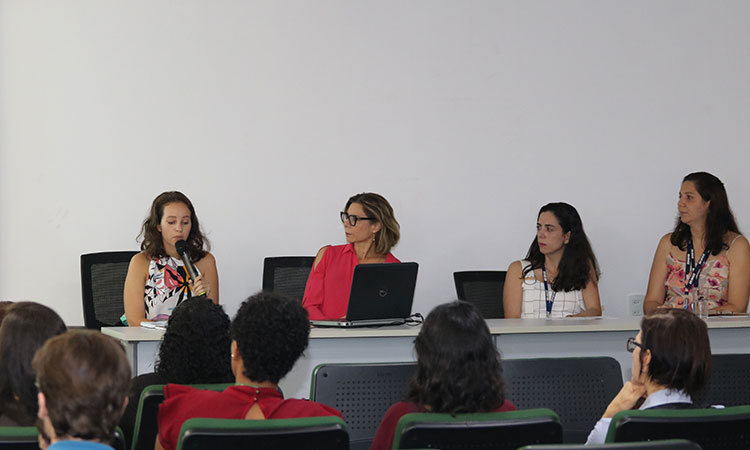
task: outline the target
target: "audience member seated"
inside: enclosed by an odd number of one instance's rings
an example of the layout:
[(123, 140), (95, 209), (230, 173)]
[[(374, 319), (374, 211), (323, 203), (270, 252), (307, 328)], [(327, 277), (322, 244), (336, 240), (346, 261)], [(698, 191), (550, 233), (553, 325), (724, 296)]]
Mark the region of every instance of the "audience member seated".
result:
[(112, 441), (116, 427), (126, 403), (131, 373), (124, 349), (116, 340), (93, 330), (75, 330), (48, 340), (34, 357), (33, 366), (37, 374), (40, 432), (50, 440), (49, 450), (112, 450), (108, 443)]
[(451, 414), (516, 410), (515, 406), (505, 398), (501, 367), (500, 356), (485, 321), (475, 306), (462, 300), (437, 306), (428, 316), (414, 343), (417, 360), (417, 370), (411, 381), (406, 400), (392, 405), (383, 417), (370, 450), (392, 449), (396, 426), (400, 418), (408, 413), (421, 412), (447, 413)]
[(271, 293), (259, 293), (246, 300), (240, 307), (231, 325), (231, 362), (236, 384), (221, 392), (200, 390), (185, 386), (170, 384), (164, 388), (165, 400), (159, 409), (159, 433), (155, 449), (175, 450), (177, 444), (180, 428), (185, 421), (193, 417), (243, 419), (258, 419), (297, 418), (321, 416), (342, 416), (337, 410), (315, 402), (296, 399), (284, 399), (277, 384), (292, 368), (308, 344), (310, 327), (307, 313), (301, 305), (280, 295)]
[(0, 326), (0, 426), (30, 426), (35, 424), (38, 409), (37, 392), (35, 385), (35, 373), (32, 367), (32, 360), (36, 352), (50, 338), (65, 332), (66, 326), (58, 314), (46, 306), (31, 302), (18, 302), (12, 304)]
[[(204, 295), (219, 304), (219, 290), (218, 275), (214, 256), (208, 252), (209, 243), (202, 231), (194, 208), (190, 200), (180, 192), (164, 192), (153, 201), (149, 215), (143, 224), (141, 234), (142, 238), (141, 251), (131, 259), (124, 287), (124, 306), (127, 326), (139, 326), (142, 321), (166, 320), (177, 305), (187, 298), (198, 295)], [(199, 272), (196, 279), (190, 279), (180, 255), (177, 251), (175, 245), (179, 240), (185, 240), (190, 258)]]
[(585, 233), (581, 219), (576, 209), (567, 203), (550, 203), (540, 208), (536, 226), (536, 237), (532, 243), (524, 260), (513, 262), (508, 268), (503, 295), (503, 305), (506, 318), (560, 318), (572, 316), (601, 316), (601, 308), (598, 287), (599, 271), (597, 261), (589, 241)]
[(202, 297), (195, 297), (186, 300), (176, 307), (169, 319), (168, 325), (159, 348), (159, 353), (154, 372), (140, 375), (133, 379), (128, 404), (122, 417), (120, 424), (127, 441), (131, 443), (141, 392), (149, 385), (173, 383), (178, 384), (198, 384), (229, 383), (234, 381), (230, 360), (231, 339), (229, 334), (230, 320), (222, 307)]
[(9, 301), (0, 301), (0, 323), (1, 325), (2, 321), (7, 313), (10, 306), (12, 306), (13, 302)]
[(679, 214), (674, 231), (663, 236), (658, 245), (651, 268), (647, 291), (644, 301), (644, 311), (647, 315), (660, 307), (682, 308), (689, 309), (692, 303), (701, 297), (707, 300), (710, 312), (746, 312), (750, 295), (750, 245), (745, 237), (741, 235), (730, 207), (724, 185), (716, 176), (705, 172), (690, 173), (683, 179), (677, 205)]
[(362, 193), (350, 197), (340, 215), (348, 244), (335, 246), (328, 245), (319, 250), (308, 279), (303, 299), (303, 305), (308, 312), (310, 320), (340, 319), (346, 315), (354, 269), (358, 264), (381, 263), (394, 263), (401, 262), (389, 252), (399, 242), (400, 232), (399, 225), (394, 216), (392, 207), (384, 197), (375, 193)]
[(692, 407), (692, 398), (705, 384), (710, 374), (711, 352), (706, 323), (692, 313), (681, 309), (661, 309), (642, 319), (640, 331), (636, 337), (628, 339), (627, 348), (633, 355), (632, 380), (627, 382), (609, 405), (604, 414), (588, 437), (587, 443), (592, 444), (604, 443), (612, 417), (620, 411), (637, 408), (642, 409), (680, 409)]

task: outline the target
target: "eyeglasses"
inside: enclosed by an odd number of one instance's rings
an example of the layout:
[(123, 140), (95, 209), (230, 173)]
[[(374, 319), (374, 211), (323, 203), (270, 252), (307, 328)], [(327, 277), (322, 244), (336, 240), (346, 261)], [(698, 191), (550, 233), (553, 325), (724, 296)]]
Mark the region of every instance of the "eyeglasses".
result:
[(340, 214), (340, 218), (342, 223), (348, 222), (352, 226), (356, 226), (357, 222), (361, 220), (375, 221), (377, 219), (370, 217), (360, 217), (355, 215), (351, 215), (347, 213), (342, 211)]
[(632, 353), (635, 350), (636, 346), (642, 348), (640, 349), (645, 349), (645, 347), (640, 343), (636, 342), (634, 337), (630, 337), (632, 338), (628, 338), (626, 346), (627, 351)]

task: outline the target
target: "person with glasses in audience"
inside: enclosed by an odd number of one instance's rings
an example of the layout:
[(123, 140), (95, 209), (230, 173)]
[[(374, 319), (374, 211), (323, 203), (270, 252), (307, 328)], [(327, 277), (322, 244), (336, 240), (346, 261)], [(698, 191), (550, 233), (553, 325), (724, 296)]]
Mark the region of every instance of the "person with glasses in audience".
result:
[(393, 209), (386, 199), (377, 193), (360, 193), (349, 198), (344, 209), (340, 214), (348, 244), (335, 246), (329, 245), (320, 249), (316, 257), (306, 285), (303, 301), (303, 306), (308, 312), (310, 320), (340, 319), (346, 315), (354, 268), (359, 264), (382, 263), (396, 263), (401, 262), (389, 252), (397, 244), (400, 236), (400, 227), (394, 216)]
[(582, 221), (576, 209), (567, 203), (558, 202), (545, 205), (539, 211), (536, 227), (536, 236), (532, 243), (524, 260), (514, 262), (508, 267), (503, 294), (503, 303), (505, 318), (562, 318), (572, 316), (601, 316), (601, 307), (598, 287), (599, 271), (598, 264), (590, 243), (584, 231)]
[(692, 397), (703, 388), (709, 377), (711, 364), (711, 351), (706, 323), (692, 313), (683, 309), (660, 309), (642, 319), (640, 333), (634, 338), (629, 338), (627, 342), (627, 350), (633, 353), (632, 372), (632, 379), (624, 384), (622, 389), (612, 401), (588, 437), (587, 444), (595, 444), (604, 443), (612, 417), (621, 411), (635, 408), (644, 409), (683, 409), (693, 407)]
[(409, 413), (429, 412), (457, 414), (462, 413), (493, 412), (511, 411), (516, 409), (512, 402), (506, 399), (499, 352), (482, 315), (473, 304), (461, 300), (437, 306), (430, 312), (414, 342), (414, 347), (417, 358), (417, 368), (409, 383), (409, 390), (405, 400), (392, 405), (383, 417), (371, 446), (371, 450), (393, 449), (395, 431), (400, 418)]

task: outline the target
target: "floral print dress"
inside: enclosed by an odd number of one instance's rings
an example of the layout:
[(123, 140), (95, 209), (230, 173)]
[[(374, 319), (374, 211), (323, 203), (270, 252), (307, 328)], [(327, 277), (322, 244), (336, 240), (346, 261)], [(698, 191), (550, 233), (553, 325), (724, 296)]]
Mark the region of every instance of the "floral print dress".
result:
[(146, 318), (150, 320), (167, 320), (173, 309), (184, 300), (192, 296), (189, 284), (189, 277), (182, 261), (172, 257), (168, 256), (150, 260), (144, 295)]
[[(708, 259), (705, 264), (699, 276), (697, 287), (692, 289), (688, 296), (691, 302), (701, 296), (709, 300), (709, 310), (727, 304), (728, 292), (729, 263), (726, 253)], [(685, 270), (686, 260), (674, 257), (671, 250), (666, 259), (668, 271), (665, 282), (666, 292), (665, 305), (680, 308), (684, 308), (685, 298), (684, 288), (686, 283)]]

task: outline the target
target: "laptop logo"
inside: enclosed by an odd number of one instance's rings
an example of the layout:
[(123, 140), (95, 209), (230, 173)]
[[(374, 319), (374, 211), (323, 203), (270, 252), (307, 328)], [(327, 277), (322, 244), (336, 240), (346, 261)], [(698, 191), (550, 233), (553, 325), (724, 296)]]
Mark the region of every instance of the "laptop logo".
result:
[(388, 292), (386, 288), (381, 288), (378, 293), (381, 298), (383, 298), (387, 296), (388, 294)]

